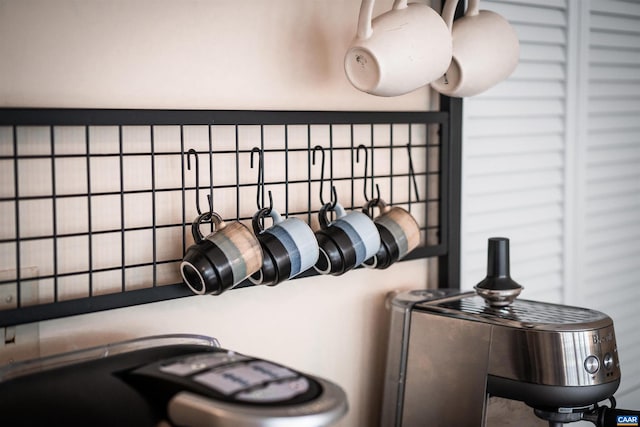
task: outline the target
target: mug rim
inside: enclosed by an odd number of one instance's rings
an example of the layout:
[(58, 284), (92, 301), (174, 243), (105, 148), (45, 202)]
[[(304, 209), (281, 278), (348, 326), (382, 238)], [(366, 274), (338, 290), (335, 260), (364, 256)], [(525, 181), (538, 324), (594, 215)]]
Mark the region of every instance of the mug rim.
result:
[[(214, 294), (219, 293), (222, 288), (218, 272), (213, 266), (211, 266), (213, 273), (217, 280), (216, 286), (214, 290), (208, 291), (207, 288), (207, 283), (199, 270), (191, 261), (183, 260), (180, 265), (180, 272), (184, 282), (195, 294), (200, 295), (204, 295), (208, 293)], [(189, 268), (191, 272), (195, 272), (199, 280), (199, 285), (201, 285), (201, 289), (197, 290), (187, 278), (185, 274), (185, 267)]]
[[(380, 234), (380, 247), (374, 256), (363, 262), (363, 265), (368, 268), (377, 269), (385, 269), (387, 268), (396, 262), (402, 259), (400, 255), (400, 249), (394, 236), (389, 230), (377, 223), (376, 224)], [(377, 257), (382, 253), (383, 256), (382, 261)], [(366, 261), (372, 261), (369, 263)]]
[[(315, 265), (314, 264), (314, 268), (318, 273), (323, 274), (334, 274), (337, 272), (332, 272), (332, 268), (330, 258), (329, 256), (323, 247), (319, 247), (319, 256), (318, 260)], [(318, 261), (319, 261), (321, 256), (322, 256), (328, 268), (324, 269), (320, 269), (317, 265)]]
[[(351, 268), (347, 268), (347, 263), (355, 262), (355, 251), (350, 249), (346, 253), (334, 239), (327, 233), (322, 230), (318, 230), (316, 233), (316, 237), (318, 244), (318, 258), (313, 267), (316, 271), (322, 274), (341, 275)], [(339, 261), (335, 270), (333, 267), (331, 261), (331, 257), (324, 248), (323, 245), (332, 245), (335, 249), (335, 257), (337, 257)], [(327, 269), (321, 271), (317, 266), (322, 256), (327, 263)], [(348, 239), (348, 236), (344, 236)], [(321, 245), (321, 240), (323, 241)]]
[[(262, 285), (273, 286), (278, 284), (283, 280), (280, 280), (280, 274), (277, 265), (270, 252), (269, 253), (263, 249), (263, 263), (259, 270), (247, 278), (251, 282), (255, 285)], [(273, 277), (267, 277), (268, 280), (265, 279), (264, 268), (265, 264), (270, 264), (270, 268), (273, 269)]]
[[(206, 286), (204, 282), (204, 279), (198, 270), (192, 263), (183, 260), (180, 265), (180, 272), (184, 282), (195, 294), (201, 295), (205, 294)], [(196, 289), (192, 284), (190, 280), (188, 280), (185, 274), (185, 267), (187, 267), (193, 272), (195, 272), (199, 280), (200, 289)]]
[(290, 278), (294, 267), (291, 256), (285, 244), (274, 234), (265, 232), (256, 237), (260, 243), (261, 249), (263, 253), (263, 264), (259, 271), (262, 271), (264, 264), (264, 260), (268, 257), (272, 264), (275, 274), (275, 279), (269, 282), (275, 284)]

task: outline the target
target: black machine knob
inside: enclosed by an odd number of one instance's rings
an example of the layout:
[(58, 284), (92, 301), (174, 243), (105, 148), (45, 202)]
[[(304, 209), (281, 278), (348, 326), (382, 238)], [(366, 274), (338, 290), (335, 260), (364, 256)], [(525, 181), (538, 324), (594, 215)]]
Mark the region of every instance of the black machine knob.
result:
[(519, 295), (523, 287), (513, 280), (510, 276), (509, 243), (509, 239), (501, 237), (493, 237), (488, 239), (488, 253), (487, 274), (486, 278), (477, 284), (474, 288), (478, 294), (484, 298), (491, 307), (505, 307), (512, 303), (515, 298)]

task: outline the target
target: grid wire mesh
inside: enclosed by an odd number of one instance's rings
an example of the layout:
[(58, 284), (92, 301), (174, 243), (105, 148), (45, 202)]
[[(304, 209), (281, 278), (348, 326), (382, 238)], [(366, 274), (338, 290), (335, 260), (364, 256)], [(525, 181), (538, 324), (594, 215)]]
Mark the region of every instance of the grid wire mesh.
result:
[[(446, 226), (446, 143), (446, 115), (438, 113), (252, 112), (211, 112), (206, 118), (199, 112), (172, 114), (149, 111), (136, 115), (124, 111), (114, 116), (114, 111), (83, 111), (37, 110), (5, 115), (0, 120), (0, 215), (3, 219), (0, 237), (0, 325), (9, 325), (190, 295), (186, 286), (182, 284), (178, 266), (187, 247), (193, 243), (189, 225), (199, 212), (212, 208), (226, 220), (236, 219), (247, 224), (271, 191), (274, 208), (282, 215), (299, 217), (318, 229), (317, 213), (334, 185), (338, 201), (347, 209), (360, 209), (367, 200), (379, 196), (389, 204), (406, 208), (416, 218), (421, 230), (421, 245), (408, 259), (445, 255), (447, 247), (442, 227)], [(263, 153), (263, 185), (259, 185), (257, 162), (252, 164), (254, 152)], [(325, 157), (324, 163), (314, 157), (314, 152)]]

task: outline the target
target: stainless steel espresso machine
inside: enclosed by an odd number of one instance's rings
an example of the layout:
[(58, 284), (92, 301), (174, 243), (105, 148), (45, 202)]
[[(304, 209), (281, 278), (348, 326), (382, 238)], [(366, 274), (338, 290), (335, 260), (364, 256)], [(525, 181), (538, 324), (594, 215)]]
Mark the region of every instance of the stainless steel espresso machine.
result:
[[(381, 427), (458, 426), (491, 426), (487, 421), (488, 402), (495, 397), (522, 402), (530, 407), (543, 425), (547, 422), (553, 427), (580, 420), (590, 421), (598, 426), (619, 426), (621, 421), (637, 421), (640, 412), (615, 409), (614, 393), (619, 386), (621, 374), (612, 319), (600, 312), (583, 308), (517, 299), (522, 289), (509, 275), (509, 240), (504, 238), (491, 238), (489, 242), (488, 270), (486, 278), (475, 287), (476, 291), (462, 293), (456, 290), (424, 290), (401, 293), (393, 297)], [(599, 406), (608, 399), (609, 405)]]

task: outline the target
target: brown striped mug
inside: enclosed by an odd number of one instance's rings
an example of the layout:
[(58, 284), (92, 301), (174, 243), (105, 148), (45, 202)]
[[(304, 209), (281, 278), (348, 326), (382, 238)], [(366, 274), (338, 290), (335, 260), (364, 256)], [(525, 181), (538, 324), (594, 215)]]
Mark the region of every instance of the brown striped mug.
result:
[[(192, 224), (192, 232), (195, 243), (187, 249), (180, 267), (181, 273), (184, 281), (195, 294), (219, 294), (235, 286), (259, 270), (263, 261), (263, 257), (260, 244), (248, 227), (238, 221), (226, 222), (215, 212), (207, 212), (198, 216)], [(211, 220), (215, 228), (213, 232), (205, 237), (200, 231), (200, 224)]]
[[(414, 217), (407, 211), (400, 207), (393, 207), (389, 206), (381, 199), (373, 199), (366, 204), (361, 211), (372, 218), (377, 228), (380, 235), (381, 244), (378, 250), (374, 256), (366, 260), (363, 264), (367, 268), (385, 269), (397, 261), (403, 258), (420, 244), (420, 229)], [(373, 218), (373, 208), (378, 206), (380, 213), (377, 217)]]

